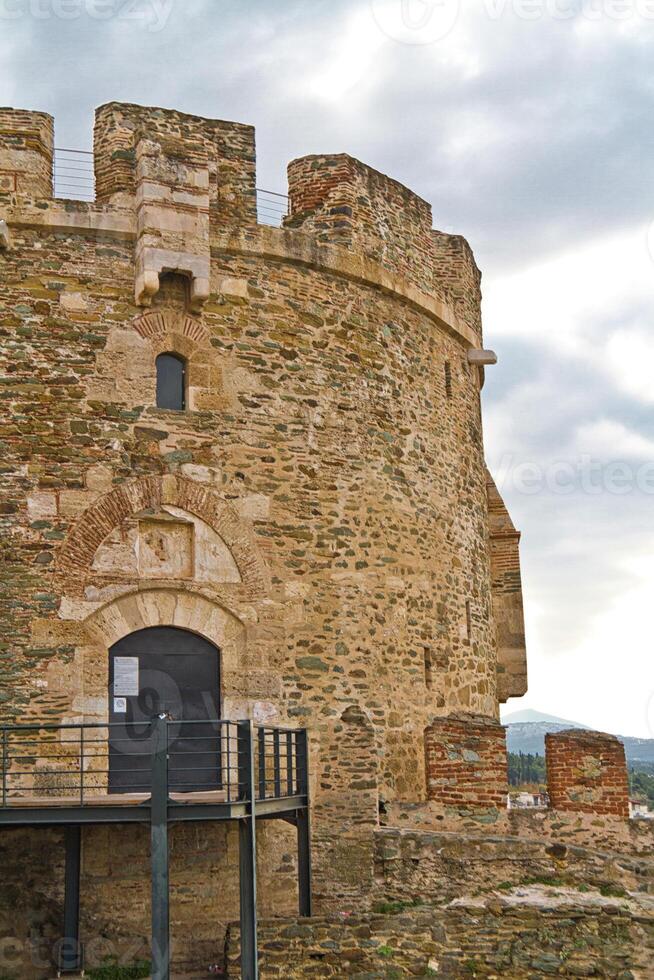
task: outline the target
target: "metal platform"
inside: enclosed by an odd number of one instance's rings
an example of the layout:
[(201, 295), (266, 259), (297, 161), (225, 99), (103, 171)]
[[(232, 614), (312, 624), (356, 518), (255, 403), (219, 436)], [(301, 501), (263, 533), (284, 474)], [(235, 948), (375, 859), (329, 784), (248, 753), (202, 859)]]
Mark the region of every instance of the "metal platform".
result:
[[(162, 715), (146, 725), (37, 725), (0, 727), (2, 755), (2, 791), (0, 799), (0, 828), (35, 827), (63, 827), (65, 831), (65, 876), (64, 937), (59, 968), (62, 975), (78, 974), (83, 965), (83, 948), (79, 938), (81, 838), (84, 825), (141, 823), (150, 825), (152, 908), (152, 980), (170, 980), (169, 889), (169, 826), (181, 822), (236, 821), (239, 828), (239, 866), (243, 980), (255, 980), (258, 976), (256, 890), (256, 820), (282, 819), (297, 827), (299, 914), (311, 916), (311, 868), (307, 731), (254, 727), (251, 721), (222, 721), (185, 722), (183, 736), (178, 723)], [(184, 770), (185, 740), (193, 742), (192, 725), (200, 725), (202, 744), (207, 746), (207, 726), (211, 726), (213, 747), (199, 767)], [(112, 792), (111, 759), (115, 759), (118, 744), (133, 785), (130, 792)], [(189, 786), (189, 792), (171, 791), (181, 776)]]

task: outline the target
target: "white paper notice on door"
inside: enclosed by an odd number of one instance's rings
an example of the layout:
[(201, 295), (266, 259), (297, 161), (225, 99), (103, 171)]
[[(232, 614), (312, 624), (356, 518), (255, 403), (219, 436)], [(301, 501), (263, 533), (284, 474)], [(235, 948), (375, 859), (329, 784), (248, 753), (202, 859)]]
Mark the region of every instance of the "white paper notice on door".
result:
[(113, 693), (115, 697), (123, 697), (138, 696), (139, 692), (139, 661), (137, 657), (114, 657), (114, 688)]

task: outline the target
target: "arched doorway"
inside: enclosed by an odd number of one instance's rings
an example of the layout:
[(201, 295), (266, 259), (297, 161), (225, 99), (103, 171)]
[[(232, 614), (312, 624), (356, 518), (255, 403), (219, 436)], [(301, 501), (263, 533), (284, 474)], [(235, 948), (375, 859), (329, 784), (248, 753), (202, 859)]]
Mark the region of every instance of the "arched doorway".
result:
[(144, 793), (150, 790), (152, 742), (150, 721), (163, 711), (177, 722), (169, 746), (169, 789), (178, 792), (212, 791), (221, 786), (220, 726), (210, 724), (220, 717), (220, 651), (212, 643), (192, 632), (175, 627), (152, 627), (129, 634), (112, 646), (109, 652), (109, 720), (111, 724), (109, 746), (109, 792), (114, 793)]

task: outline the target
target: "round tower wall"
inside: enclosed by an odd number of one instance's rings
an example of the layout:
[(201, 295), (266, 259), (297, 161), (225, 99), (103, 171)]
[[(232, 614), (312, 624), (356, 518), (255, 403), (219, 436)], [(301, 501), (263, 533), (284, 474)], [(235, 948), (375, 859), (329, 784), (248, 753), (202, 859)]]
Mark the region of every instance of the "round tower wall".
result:
[[(409, 191), (349, 158), (341, 159), (326, 186), (323, 166), (297, 160), (291, 167), (292, 214), (284, 230), (250, 226), (254, 139), (249, 128), (113, 103), (98, 112), (96, 167), (102, 200), (98, 206), (51, 203), (31, 213), (10, 215), (13, 244), (2, 256), (7, 285), (5, 358), (7, 435), (0, 479), (12, 557), (3, 580), (3, 687), (12, 693), (4, 714), (13, 721), (107, 721), (108, 647), (129, 632), (159, 624), (192, 629), (221, 647), (224, 716), (308, 728), (318, 896), (325, 904), (360, 892), (371, 873), (371, 836), (383, 803), (425, 800), (425, 731), (436, 719), (460, 712), (497, 718), (496, 643), (491, 598), (487, 495), (477, 369), (468, 365), (468, 348), (479, 343), (479, 273), (463, 240), (432, 233), (430, 208)], [(188, 309), (187, 279), (163, 274), (149, 311), (134, 303), (135, 247), (138, 235), (132, 150), (146, 129), (167, 160), (181, 160), (190, 140), (195, 168), (209, 173), (209, 294), (200, 311)], [(164, 510), (196, 535), (192, 561), (154, 570), (139, 550), (141, 524)], [(167, 350), (186, 358), (188, 409), (182, 413), (156, 409), (156, 357)], [(265, 867), (285, 870), (268, 892), (271, 907), (284, 910), (295, 901), (288, 893), (289, 862), (272, 847)], [(183, 217), (207, 207), (189, 196), (182, 203)], [(339, 742), (355, 731), (358, 752), (346, 753)], [(165, 198), (173, 233), (174, 193)], [(111, 900), (98, 891), (97, 909)]]

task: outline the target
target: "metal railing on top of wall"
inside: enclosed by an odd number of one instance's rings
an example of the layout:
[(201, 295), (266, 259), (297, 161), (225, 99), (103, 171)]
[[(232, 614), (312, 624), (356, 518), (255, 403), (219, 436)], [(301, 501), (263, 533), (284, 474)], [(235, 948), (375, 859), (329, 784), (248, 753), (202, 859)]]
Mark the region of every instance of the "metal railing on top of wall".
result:
[[(55, 148), (53, 162), (53, 181), (55, 198), (74, 200), (91, 203), (95, 201), (95, 181), (93, 152), (66, 148)], [(288, 213), (289, 201), (288, 196), (278, 192), (256, 188), (258, 223), (280, 228)]]
[[(152, 775), (158, 750), (155, 737), (156, 721), (134, 722), (12, 726), (0, 727), (0, 811), (10, 807), (92, 806), (109, 802), (113, 794), (148, 797), (152, 789)], [(164, 720), (167, 749), (167, 784), (173, 793), (210, 794), (226, 804), (250, 799), (247, 785), (248, 758), (253, 760), (254, 798), (257, 802), (286, 799), (307, 793), (308, 779), (307, 734), (305, 729), (281, 729), (219, 719), (197, 721)]]
[(95, 201), (95, 184), (93, 152), (63, 148), (56, 148), (54, 152), (53, 171), (54, 197), (89, 202)]
[(280, 193), (257, 188), (257, 205), (258, 223), (268, 225), (275, 227), (281, 227), (283, 220), (289, 213), (289, 197)]

